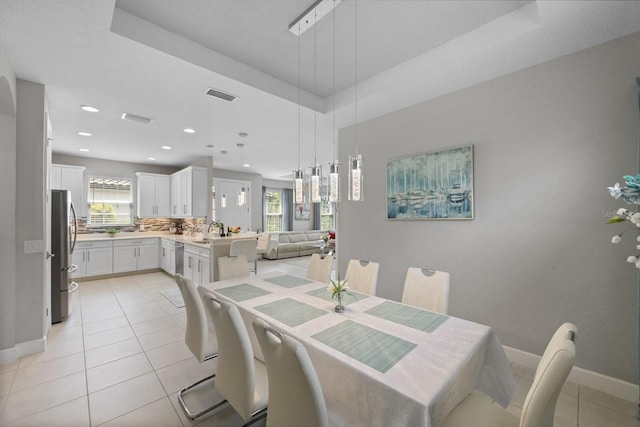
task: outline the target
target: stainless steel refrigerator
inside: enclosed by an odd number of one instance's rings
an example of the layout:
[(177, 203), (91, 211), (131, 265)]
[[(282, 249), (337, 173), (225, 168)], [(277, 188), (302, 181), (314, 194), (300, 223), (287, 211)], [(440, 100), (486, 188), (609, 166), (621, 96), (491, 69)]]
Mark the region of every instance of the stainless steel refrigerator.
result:
[(71, 281), (71, 273), (76, 270), (77, 266), (73, 265), (71, 255), (74, 249), (77, 236), (77, 223), (75, 211), (71, 201), (71, 192), (66, 190), (51, 190), (51, 201), (51, 249), (52, 255), (51, 276), (51, 315), (52, 323), (57, 323), (66, 319), (71, 312), (72, 307), (71, 302), (72, 293), (77, 289), (78, 284)]

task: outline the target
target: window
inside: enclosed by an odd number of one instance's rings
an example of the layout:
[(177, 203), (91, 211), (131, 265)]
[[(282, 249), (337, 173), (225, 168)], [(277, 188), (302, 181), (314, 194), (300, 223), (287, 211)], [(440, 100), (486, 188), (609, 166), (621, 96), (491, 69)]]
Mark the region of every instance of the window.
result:
[(89, 184), (88, 200), (89, 208), (88, 223), (91, 225), (132, 225), (132, 208), (133, 204), (132, 195), (132, 179), (125, 179), (101, 177), (89, 177)]
[(321, 217), (321, 225), (320, 230), (329, 230), (335, 228), (334, 221), (333, 205), (329, 202), (327, 198), (323, 197), (322, 200), (320, 209), (321, 209), (320, 213)]
[(277, 191), (267, 191), (266, 196), (266, 217), (265, 232), (275, 232), (282, 231), (282, 193)]

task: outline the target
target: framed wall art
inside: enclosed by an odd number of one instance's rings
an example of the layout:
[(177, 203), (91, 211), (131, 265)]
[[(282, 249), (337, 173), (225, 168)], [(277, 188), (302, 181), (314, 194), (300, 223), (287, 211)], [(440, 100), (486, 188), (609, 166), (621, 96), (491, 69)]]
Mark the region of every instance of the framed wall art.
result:
[(305, 203), (295, 204), (295, 212), (294, 219), (297, 220), (310, 220), (310, 212), (309, 203), (307, 202), (303, 202)]
[(473, 174), (473, 145), (462, 147), (422, 154), (387, 161), (387, 219), (394, 220), (450, 220), (455, 219), (470, 220), (474, 217)]

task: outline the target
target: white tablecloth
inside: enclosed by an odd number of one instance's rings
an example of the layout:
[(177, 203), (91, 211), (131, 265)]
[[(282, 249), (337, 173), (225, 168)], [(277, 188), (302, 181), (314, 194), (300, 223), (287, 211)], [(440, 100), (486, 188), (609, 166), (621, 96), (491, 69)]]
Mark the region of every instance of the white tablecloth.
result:
[[(474, 389), (482, 390), (503, 406), (507, 406), (515, 392), (515, 383), (504, 351), (492, 329), (486, 326), (450, 316), (432, 332), (424, 332), (371, 315), (364, 312), (382, 303), (385, 299), (371, 296), (347, 305), (344, 313), (334, 313), (334, 303), (305, 293), (320, 288), (326, 288), (326, 284), (318, 282), (288, 288), (262, 280), (286, 274), (271, 272), (207, 284), (205, 287), (213, 291), (239, 284), (246, 283), (271, 292), (266, 295), (236, 302), (242, 313), (253, 341), (257, 358), (262, 355), (250, 325), (253, 318), (261, 317), (275, 328), (301, 341), (307, 349), (320, 379), (327, 404), (335, 423), (346, 426), (438, 426), (450, 411)], [(416, 344), (415, 348), (384, 373), (372, 368), (311, 337), (347, 319)], [(293, 327), (288, 326), (254, 308), (284, 298), (290, 298), (326, 310), (326, 314)], [(217, 294), (223, 299), (228, 299), (221, 294)], [(349, 304), (349, 296), (344, 299)]]

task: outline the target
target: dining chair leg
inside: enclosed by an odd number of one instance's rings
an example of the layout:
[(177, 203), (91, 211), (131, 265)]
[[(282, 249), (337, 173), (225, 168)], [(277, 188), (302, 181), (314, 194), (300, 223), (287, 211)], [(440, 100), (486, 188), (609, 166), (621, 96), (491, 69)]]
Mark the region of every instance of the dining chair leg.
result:
[(191, 413), (184, 400), (183, 396), (189, 393), (193, 389), (203, 383), (216, 377), (214, 373), (213, 375), (207, 377), (200, 380), (181, 390), (178, 394), (178, 400), (180, 405), (185, 413), (189, 419), (193, 420), (197, 419), (219, 407), (227, 402), (227, 400), (223, 400), (203, 410), (196, 414)]
[(255, 412), (251, 417), (242, 427), (246, 427), (251, 425), (254, 423), (263, 419), (268, 416), (267, 412), (268, 408), (264, 408), (260, 410)]

